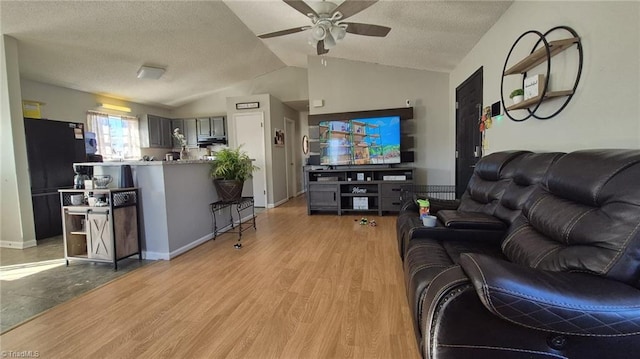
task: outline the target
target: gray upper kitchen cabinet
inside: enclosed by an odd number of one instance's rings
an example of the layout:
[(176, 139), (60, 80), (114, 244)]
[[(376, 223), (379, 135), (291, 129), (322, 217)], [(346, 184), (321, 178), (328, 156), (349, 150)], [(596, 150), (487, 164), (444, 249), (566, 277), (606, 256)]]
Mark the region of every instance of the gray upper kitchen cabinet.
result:
[(203, 138), (226, 138), (225, 116), (218, 116), (216, 117), (197, 118), (197, 131), (198, 137)]
[(171, 119), (148, 114), (142, 117), (139, 124), (139, 129), (141, 142), (140, 144), (142, 148), (170, 148), (173, 146), (172, 135), (172, 121)]
[(212, 129), (210, 120), (209, 116), (205, 118), (198, 118), (197, 121), (197, 136), (200, 137), (211, 137), (212, 135)]
[[(181, 133), (185, 136), (186, 142), (186, 146), (190, 148), (194, 148), (198, 147), (197, 138), (197, 121), (194, 117), (189, 119), (175, 119), (171, 121), (172, 127), (172, 132), (175, 128), (179, 128)], [(173, 137), (173, 148), (180, 148), (181, 144), (177, 142), (178, 141)]]

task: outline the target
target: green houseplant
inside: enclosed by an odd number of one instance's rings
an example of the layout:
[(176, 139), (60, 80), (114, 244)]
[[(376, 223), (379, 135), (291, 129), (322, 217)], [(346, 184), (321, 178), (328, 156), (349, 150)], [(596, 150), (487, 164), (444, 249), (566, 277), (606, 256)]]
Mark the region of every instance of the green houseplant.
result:
[(210, 175), (216, 188), (220, 200), (227, 201), (232, 201), (241, 198), (242, 190), (245, 180), (252, 177), (252, 173), (259, 168), (253, 164), (251, 159), (246, 152), (242, 151), (240, 146), (235, 149), (226, 148), (219, 151), (215, 154), (215, 159), (211, 165)]
[(519, 88), (512, 91), (509, 97), (512, 99), (514, 104), (516, 104), (523, 101), (524, 95), (524, 90)]

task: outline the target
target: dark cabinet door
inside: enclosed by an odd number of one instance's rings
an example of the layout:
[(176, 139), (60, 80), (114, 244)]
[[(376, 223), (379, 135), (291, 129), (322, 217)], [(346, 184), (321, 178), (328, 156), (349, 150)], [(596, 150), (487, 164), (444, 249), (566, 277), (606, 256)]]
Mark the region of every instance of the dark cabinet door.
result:
[(338, 205), (338, 190), (337, 185), (314, 184), (310, 184), (308, 193), (309, 207), (312, 209), (337, 209)]
[(37, 240), (48, 238), (62, 234), (62, 221), (60, 199), (58, 192), (54, 193), (37, 194), (32, 196), (32, 201), (34, 213), (34, 220), (36, 236)]

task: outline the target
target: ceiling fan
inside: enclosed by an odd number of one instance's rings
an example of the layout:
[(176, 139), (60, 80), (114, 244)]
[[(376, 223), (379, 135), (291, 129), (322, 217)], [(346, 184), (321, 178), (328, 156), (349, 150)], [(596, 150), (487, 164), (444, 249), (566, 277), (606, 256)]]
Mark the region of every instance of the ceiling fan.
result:
[(370, 1), (350, 0), (346, 0), (338, 6), (334, 3), (324, 0), (316, 4), (317, 11), (301, 0), (282, 0), (288, 5), (311, 19), (312, 25), (293, 28), (260, 35), (258, 37), (263, 39), (296, 33), (302, 31), (311, 30), (309, 39), (309, 43), (317, 49), (317, 54), (322, 55), (328, 53), (330, 49), (336, 45), (336, 41), (342, 40), (347, 33), (369, 36), (382, 37), (386, 36), (392, 28), (378, 25), (349, 22), (342, 21), (364, 10), (378, 1), (376, 0)]

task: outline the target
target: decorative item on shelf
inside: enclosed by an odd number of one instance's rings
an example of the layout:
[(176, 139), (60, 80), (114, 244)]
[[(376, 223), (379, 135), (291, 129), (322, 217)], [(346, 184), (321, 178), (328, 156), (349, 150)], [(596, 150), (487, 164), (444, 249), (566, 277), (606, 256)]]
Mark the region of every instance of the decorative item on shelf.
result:
[(524, 101), (532, 98), (537, 98), (545, 92), (544, 90), (545, 80), (545, 76), (541, 74), (537, 74), (539, 75), (532, 76), (525, 78), (524, 83)]
[(517, 104), (523, 101), (524, 99), (524, 90), (522, 89), (516, 89), (512, 91), (509, 97), (511, 98), (514, 104)]
[(360, 210), (367, 210), (369, 209), (368, 202), (368, 198), (366, 197), (353, 197), (353, 209)]
[(173, 132), (173, 136), (181, 147), (180, 156), (180, 160), (184, 160), (188, 158), (188, 152), (186, 147), (187, 143), (185, 136), (181, 133), (179, 128), (175, 128)]
[(95, 184), (95, 188), (98, 189), (106, 189), (108, 186), (112, 181), (112, 176), (108, 175), (94, 175), (93, 179)]
[(253, 165), (252, 161), (246, 152), (241, 151), (241, 146), (235, 149), (225, 148), (217, 152), (214, 160), (211, 165), (210, 175), (212, 178), (220, 200), (227, 201), (231, 201), (240, 199), (242, 195), (242, 190), (245, 180), (252, 177), (253, 171), (258, 170), (257, 166)]
[(84, 200), (84, 195), (82, 194), (75, 194), (70, 196), (70, 200), (71, 204), (76, 206), (81, 205), (83, 204)]

